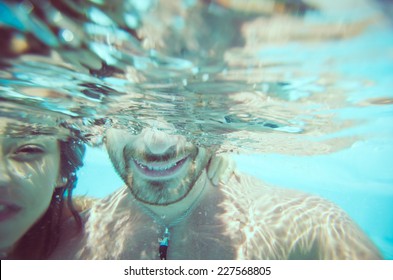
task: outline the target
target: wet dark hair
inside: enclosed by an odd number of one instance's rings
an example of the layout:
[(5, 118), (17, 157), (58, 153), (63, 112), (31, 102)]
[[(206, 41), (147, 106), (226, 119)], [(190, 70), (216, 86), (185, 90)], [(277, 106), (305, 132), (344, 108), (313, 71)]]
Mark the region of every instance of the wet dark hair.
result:
[(66, 206), (71, 213), (77, 225), (78, 230), (81, 230), (83, 226), (79, 213), (76, 211), (72, 202), (72, 193), (77, 181), (76, 171), (83, 165), (83, 159), (85, 152), (85, 146), (83, 142), (76, 138), (70, 138), (65, 141), (59, 141), (60, 155), (60, 175), (66, 179), (64, 186), (55, 188), (50, 204), (47, 210), (44, 214), (17, 243), (15, 248), (8, 258), (13, 259), (46, 259), (50, 256), (60, 239), (60, 232), (61, 222), (63, 215), (64, 206)]

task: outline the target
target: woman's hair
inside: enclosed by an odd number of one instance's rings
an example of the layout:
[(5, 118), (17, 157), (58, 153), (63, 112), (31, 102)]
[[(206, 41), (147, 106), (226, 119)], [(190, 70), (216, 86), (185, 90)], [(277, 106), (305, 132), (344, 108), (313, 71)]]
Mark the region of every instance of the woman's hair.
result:
[(50, 204), (47, 210), (44, 214), (17, 243), (15, 248), (9, 257), (12, 259), (47, 259), (57, 245), (60, 238), (60, 230), (64, 207), (66, 205), (68, 211), (70, 211), (76, 222), (79, 230), (83, 227), (80, 215), (75, 209), (72, 200), (72, 192), (77, 182), (76, 172), (83, 164), (83, 159), (85, 152), (85, 146), (83, 142), (76, 138), (70, 138), (65, 141), (59, 141), (60, 149), (60, 174), (64, 179), (65, 185), (55, 188)]

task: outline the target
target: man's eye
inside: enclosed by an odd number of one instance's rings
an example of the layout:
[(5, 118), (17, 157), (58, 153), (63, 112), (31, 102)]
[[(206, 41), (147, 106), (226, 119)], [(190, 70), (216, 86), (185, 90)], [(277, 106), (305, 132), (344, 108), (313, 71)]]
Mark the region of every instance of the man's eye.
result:
[(21, 161), (27, 161), (36, 159), (40, 157), (45, 153), (44, 149), (36, 145), (25, 145), (20, 147), (14, 152), (13, 157), (15, 159)]

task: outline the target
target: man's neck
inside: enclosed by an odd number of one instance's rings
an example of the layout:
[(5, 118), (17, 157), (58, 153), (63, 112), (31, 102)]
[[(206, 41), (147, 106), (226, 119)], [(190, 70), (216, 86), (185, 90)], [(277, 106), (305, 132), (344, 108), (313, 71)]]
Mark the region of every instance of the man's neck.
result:
[(183, 218), (186, 219), (188, 215), (198, 207), (206, 193), (208, 188), (211, 186), (211, 183), (207, 176), (205, 169), (197, 180), (192, 188), (186, 197), (180, 201), (173, 204), (168, 205), (164, 206), (151, 205), (139, 203), (141, 207), (146, 208), (162, 220), (156, 222), (164, 223), (168, 228), (176, 221)]

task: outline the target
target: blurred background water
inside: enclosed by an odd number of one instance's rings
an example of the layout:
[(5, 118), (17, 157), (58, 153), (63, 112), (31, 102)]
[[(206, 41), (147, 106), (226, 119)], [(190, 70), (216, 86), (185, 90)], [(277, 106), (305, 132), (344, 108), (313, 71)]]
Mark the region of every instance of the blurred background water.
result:
[(232, 152), (239, 169), (277, 186), (293, 188), (320, 195), (337, 203), (348, 212), (378, 246), (386, 258), (393, 259), (393, 36), (392, 5), (391, 1), (353, 0), (334, 1), (320, 0), (216, 0), (136, 1), (72, 0), (50, 1), (0, 1), (0, 36), (2, 43), (0, 54), (0, 115), (40, 126), (57, 127), (61, 122), (73, 127), (89, 145), (84, 166), (80, 171), (76, 194), (103, 197), (121, 186), (122, 182), (113, 169), (102, 145), (102, 135), (107, 127), (115, 126), (138, 133), (150, 119), (162, 118), (174, 125), (176, 131), (199, 145), (220, 145), (220, 152)]

